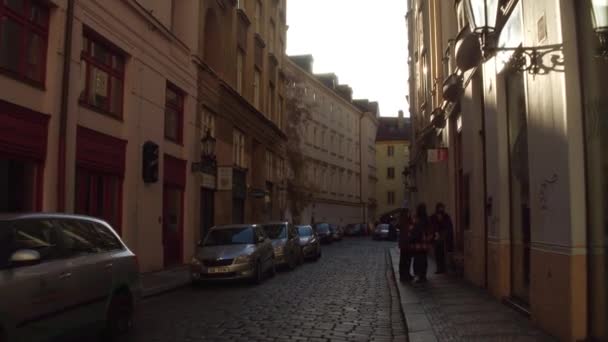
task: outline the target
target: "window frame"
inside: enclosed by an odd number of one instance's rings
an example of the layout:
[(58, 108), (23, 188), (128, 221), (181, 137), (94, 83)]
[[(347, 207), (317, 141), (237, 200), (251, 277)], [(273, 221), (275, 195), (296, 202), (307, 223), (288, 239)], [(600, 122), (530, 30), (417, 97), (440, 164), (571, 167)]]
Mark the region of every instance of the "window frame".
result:
[(396, 201), (395, 196), (395, 192), (393, 191), (388, 191), (387, 194), (387, 204), (390, 205), (394, 205)]
[(395, 179), (395, 168), (393, 167), (387, 167), (387, 179)]
[[(0, 72), (10, 77), (43, 89), (45, 88), (47, 71), (48, 48), (51, 8), (42, 2), (38, 2), (34, 0), (24, 0), (23, 13), (18, 13), (0, 0), (0, 20), (5, 17), (17, 23), (22, 29), (20, 40), (19, 53), (20, 60), (19, 71), (11, 70), (0, 66)], [(39, 57), (40, 59), (40, 71), (39, 80), (32, 79), (26, 76), (28, 53), (27, 55), (28, 43), (31, 39), (32, 33), (41, 37), (42, 41), (41, 49)], [(36, 23), (26, 17), (25, 13), (31, 13), (32, 5), (34, 2), (42, 9), (44, 9), (44, 16), (42, 24)], [(0, 24), (0, 39), (2, 36), (2, 27)]]
[[(91, 29), (84, 27), (82, 35), (83, 39), (83, 44), (81, 54), (81, 61), (86, 62), (85, 69), (85, 81), (84, 88), (79, 99), (80, 104), (86, 107), (119, 120), (123, 120), (124, 110), (125, 77), (127, 54), (105, 38)], [(108, 74), (110, 80), (107, 86), (108, 100), (108, 105), (104, 108), (95, 105), (89, 102), (91, 87), (89, 84), (92, 66)], [(122, 69), (115, 69), (111, 66), (102, 63), (96, 60), (91, 51), (91, 47), (93, 43), (100, 45), (110, 54), (110, 65), (114, 57), (122, 63)], [(110, 82), (114, 78), (118, 79), (122, 85), (122, 90), (117, 108), (119, 108), (118, 113), (112, 113), (112, 98), (113, 82)]]
[(393, 145), (388, 145), (387, 148), (387, 156), (392, 157), (394, 156), (395, 148), (395, 146)]
[[(172, 83), (167, 80), (165, 96), (164, 119), (165, 119), (164, 126), (164, 137), (165, 139), (181, 145), (183, 144), (184, 118), (185, 96), (185, 92), (181, 89)], [(178, 121), (177, 126), (176, 138), (167, 135), (167, 113), (170, 108), (176, 112)], [(169, 91), (173, 92), (177, 98), (177, 102), (173, 104), (167, 101), (167, 95)]]

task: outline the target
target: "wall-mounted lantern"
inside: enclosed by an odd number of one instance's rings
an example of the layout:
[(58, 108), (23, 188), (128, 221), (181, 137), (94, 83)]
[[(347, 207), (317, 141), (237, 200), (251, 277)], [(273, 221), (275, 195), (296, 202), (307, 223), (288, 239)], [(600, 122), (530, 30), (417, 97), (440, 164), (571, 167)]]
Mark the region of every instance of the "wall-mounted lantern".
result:
[(600, 45), (599, 55), (604, 58), (608, 58), (608, 0), (592, 0), (592, 23), (594, 31), (599, 39)]
[[(543, 64), (544, 57), (554, 52), (563, 50), (563, 45), (559, 44), (529, 47), (522, 46), (512, 47), (498, 47), (498, 39), (500, 33), (497, 27), (498, 17), (501, 13), (506, 14), (508, 10), (499, 8), (499, 0), (464, 0), (465, 9), (466, 13), (472, 33), (478, 38), (483, 59), (488, 59), (500, 51), (508, 51), (513, 52), (512, 61), (512, 67), (520, 71), (526, 71), (532, 74), (544, 74), (552, 70), (559, 70), (563, 65), (563, 55), (551, 58), (552, 65), (547, 66)], [(599, 2), (606, 3), (606, 0), (593, 0)]]
[(217, 165), (215, 152), (216, 144), (216, 139), (211, 134), (210, 130), (207, 130), (205, 136), (201, 140), (201, 149), (200, 162), (192, 163), (192, 172), (201, 172), (211, 174), (215, 174)]

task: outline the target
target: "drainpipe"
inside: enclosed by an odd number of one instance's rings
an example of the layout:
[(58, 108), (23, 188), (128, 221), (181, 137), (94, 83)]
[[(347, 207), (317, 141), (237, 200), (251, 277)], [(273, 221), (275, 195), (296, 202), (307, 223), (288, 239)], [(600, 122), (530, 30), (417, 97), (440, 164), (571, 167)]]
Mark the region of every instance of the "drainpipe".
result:
[(482, 67), (481, 88), (481, 122), (482, 128), (480, 132), (480, 136), (482, 140), (482, 153), (483, 181), (483, 203), (484, 225), (484, 265), (485, 269), (484, 274), (484, 287), (487, 289), (489, 285), (488, 268), (489, 270), (488, 253), (488, 235), (489, 231), (488, 222), (487, 189), (487, 159), (486, 155), (487, 151), (486, 143), (485, 110), (485, 97), (484, 93), (485, 91), (483, 83), (483, 69)]
[(72, 46), (72, 35), (74, 19), (74, 6), (75, 0), (67, 0), (66, 23), (66, 28), (64, 40), (64, 55), (62, 81), (61, 96), (59, 133), (58, 160), (57, 198), (57, 211), (62, 212), (66, 210), (66, 192), (65, 188), (66, 182), (66, 145), (67, 123), (69, 96), (70, 74)]
[(363, 113), (360, 118), (359, 127), (360, 138), (359, 142), (360, 152), (360, 199), (362, 204), (363, 216), (364, 221), (367, 225), (367, 217), (366, 204), (363, 200), (363, 171), (364, 167), (363, 158), (363, 132), (362, 134), (363, 126), (363, 120), (365, 116), (365, 113)]

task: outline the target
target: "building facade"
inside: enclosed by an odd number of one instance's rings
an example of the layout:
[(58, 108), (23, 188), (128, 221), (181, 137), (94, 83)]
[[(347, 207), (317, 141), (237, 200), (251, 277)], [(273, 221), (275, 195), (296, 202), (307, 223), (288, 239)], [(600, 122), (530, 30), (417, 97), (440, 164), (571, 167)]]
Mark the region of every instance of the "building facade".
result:
[[(236, 1), (186, 1), (134, 0), (125, 1), (61, 0), (42, 1), (24, 0), (0, 3), (0, 32), (12, 32), (0, 35), (0, 161), (2, 192), (0, 212), (53, 211), (91, 215), (108, 220), (138, 256), (141, 271), (152, 271), (188, 262), (207, 223), (232, 223), (233, 188), (233, 177), (226, 168), (237, 169), (246, 175), (240, 185), (245, 220), (258, 220), (258, 210), (269, 218), (277, 217), (281, 173), (268, 173), (265, 161), (248, 165), (248, 153), (257, 153), (264, 158), (265, 152), (251, 146), (272, 146), (270, 158), (279, 165), (285, 138), (280, 129), (278, 85), (273, 101), (270, 94), (269, 53), (262, 49), (263, 64), (258, 83), (259, 109), (255, 109), (253, 94), (244, 101), (237, 91), (237, 18), (242, 17)], [(273, 39), (278, 69), (285, 36), (284, 0), (260, 11), (259, 22), (264, 34), (257, 38), (261, 47)], [(210, 178), (200, 172), (201, 138), (210, 126), (218, 141), (216, 149), (218, 172), (225, 177)], [(243, 65), (243, 92), (253, 93), (253, 46)], [(211, 221), (205, 213), (204, 198), (211, 198), (219, 209)], [(250, 197), (251, 189), (263, 188), (262, 199)], [(219, 75), (213, 69), (230, 56), (235, 62), (218, 67)], [(205, 16), (212, 17), (211, 8), (217, 12), (214, 26)], [(205, 81), (210, 74), (215, 75), (214, 88)], [(205, 46), (225, 46), (213, 54)], [(233, 162), (233, 155), (243, 156), (241, 162)], [(236, 139), (235, 126), (240, 127), (242, 134)], [(252, 43), (254, 34), (250, 30), (247, 36)], [(273, 184), (264, 188), (269, 179)]]
[(408, 172), (409, 164), (410, 134), (411, 130), (409, 118), (404, 118), (404, 114), (401, 110), (397, 117), (380, 117), (378, 129), (376, 137), (376, 160), (378, 181), (376, 190), (378, 205), (377, 211), (378, 217), (401, 208), (409, 207), (409, 189), (406, 188), (406, 172)]
[(303, 122), (300, 142), (302, 154), (306, 160), (308, 182), (313, 190), (312, 201), (304, 211), (301, 220), (305, 222), (326, 222), (342, 225), (373, 220), (375, 199), (373, 191), (376, 174), (375, 169), (375, 149), (370, 143), (375, 135), (377, 126), (378, 105), (365, 100), (353, 101), (350, 87), (339, 84), (336, 74), (326, 74), (316, 75), (312, 73), (312, 56), (290, 56), (286, 63), (286, 70), (304, 90), (304, 101), (310, 105), (312, 115)]
[(494, 36), (481, 45), (467, 10), (468, 1), (445, 2), (436, 0), (424, 1), (409, 1), (408, 25), (410, 32), (410, 108), (413, 124), (413, 149), (411, 170), (418, 190), (415, 201), (430, 204), (439, 201), (447, 203), (456, 225), (456, 250), (466, 278), (473, 283), (486, 288), (495, 296), (529, 314), (532, 321), (562, 341), (607, 340), (606, 322), (608, 309), (606, 273), (607, 268), (604, 209), (605, 197), (604, 155), (601, 112), (608, 108), (601, 98), (607, 59), (596, 56), (601, 41), (594, 32), (591, 1), (559, 0), (506, 0), (498, 2)]

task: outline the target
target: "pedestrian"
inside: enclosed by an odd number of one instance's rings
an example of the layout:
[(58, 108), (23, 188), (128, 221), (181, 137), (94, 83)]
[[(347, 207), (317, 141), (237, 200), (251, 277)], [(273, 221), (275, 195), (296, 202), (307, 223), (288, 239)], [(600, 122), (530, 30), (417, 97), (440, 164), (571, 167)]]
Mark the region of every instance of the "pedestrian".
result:
[(434, 249), (437, 268), (436, 274), (444, 274), (447, 270), (447, 253), (452, 253), (453, 235), (453, 226), (451, 218), (446, 212), (444, 203), (436, 203), (435, 213), (431, 216), (431, 224), (434, 234)]
[(413, 280), (413, 277), (410, 272), (412, 263), (412, 259), (411, 252), (409, 248), (408, 241), (409, 233), (412, 227), (412, 219), (408, 208), (403, 208), (401, 211), (398, 225), (400, 230), (399, 241), (400, 256), (399, 267), (399, 272), (400, 280), (406, 282)]
[(412, 252), (414, 272), (416, 278), (415, 283), (423, 283), (427, 281), (427, 274), (428, 264), (427, 255), (429, 248), (429, 244), (432, 239), (432, 233), (425, 203), (422, 203), (417, 206), (412, 230), (410, 232), (408, 242), (409, 247)]

